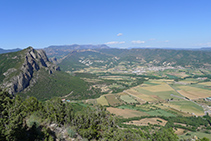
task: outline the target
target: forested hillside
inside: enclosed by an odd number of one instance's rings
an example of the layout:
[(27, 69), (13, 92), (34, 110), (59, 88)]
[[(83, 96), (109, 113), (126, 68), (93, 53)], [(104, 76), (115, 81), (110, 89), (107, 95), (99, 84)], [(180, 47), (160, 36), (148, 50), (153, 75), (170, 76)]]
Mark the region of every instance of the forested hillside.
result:
[(18, 96), (11, 98), (9, 94), (0, 90), (0, 114), (1, 118), (0, 123), (0, 140), (53, 140), (57, 139), (62, 140), (67, 140), (72, 138), (94, 140), (161, 140), (167, 140), (176, 141), (177, 137), (171, 128), (161, 128), (155, 131), (153, 130), (142, 130), (138, 129), (126, 128), (122, 129), (118, 127), (116, 120), (106, 109), (100, 106), (88, 107), (84, 105), (77, 104), (65, 102), (62, 102), (60, 98), (55, 98), (50, 100), (43, 103), (39, 102), (36, 98), (32, 97), (28, 97), (27, 99), (23, 100)]
[(106, 69), (113, 68), (125, 62), (126, 62), (130, 63), (127, 65), (135, 65), (140, 64), (150, 66), (148, 65), (159, 66), (174, 66), (172, 67), (178, 66), (192, 68), (206, 68), (211, 66), (211, 52), (208, 51), (208, 52), (200, 50), (185, 50), (163, 49), (122, 49), (108, 48), (104, 49), (105, 48), (101, 49), (87, 50), (71, 52), (62, 59), (61, 60), (58, 65), (61, 66), (61, 69), (67, 71), (73, 71), (91, 67), (102, 67)]

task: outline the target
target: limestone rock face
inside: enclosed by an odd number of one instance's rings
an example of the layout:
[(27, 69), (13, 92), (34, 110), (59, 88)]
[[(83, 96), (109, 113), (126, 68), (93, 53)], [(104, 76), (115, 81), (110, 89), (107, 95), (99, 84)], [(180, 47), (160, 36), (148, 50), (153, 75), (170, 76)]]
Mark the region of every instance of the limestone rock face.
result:
[(18, 92), (20, 92), (26, 88), (32, 83), (36, 83), (35, 79), (33, 82), (31, 81), (34, 76), (34, 73), (38, 71), (43, 68), (51, 74), (55, 72), (56, 71), (60, 71), (60, 68), (54, 64), (50, 62), (48, 58), (43, 50), (36, 50), (31, 47), (30, 47), (26, 49), (25, 50), (23, 54), (21, 54), (21, 56), (23, 59), (24, 60), (23, 63), (19, 69), (11, 68), (7, 70), (4, 74), (6, 78), (12, 72), (17, 71), (18, 73), (18, 74), (12, 77), (8, 80), (9, 79), (5, 79), (3, 82), (2, 87), (7, 89), (10, 94), (14, 94)]

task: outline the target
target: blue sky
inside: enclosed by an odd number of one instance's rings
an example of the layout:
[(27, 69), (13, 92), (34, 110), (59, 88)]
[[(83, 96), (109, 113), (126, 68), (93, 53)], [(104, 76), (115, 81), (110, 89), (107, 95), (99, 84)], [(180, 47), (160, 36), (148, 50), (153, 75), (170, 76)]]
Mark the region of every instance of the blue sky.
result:
[(211, 47), (211, 0), (0, 0), (0, 48), (8, 49), (17, 48), (25, 48), (32, 45), (35, 48), (43, 48), (52, 45), (88, 44), (107, 44), (108, 46), (121, 48), (132, 47), (161, 47), (184, 48)]

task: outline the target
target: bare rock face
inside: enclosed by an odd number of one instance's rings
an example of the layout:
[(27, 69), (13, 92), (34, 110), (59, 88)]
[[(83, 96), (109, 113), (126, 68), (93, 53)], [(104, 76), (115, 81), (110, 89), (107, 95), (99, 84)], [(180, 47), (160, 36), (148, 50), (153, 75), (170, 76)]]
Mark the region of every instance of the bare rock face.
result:
[(51, 74), (55, 72), (56, 71), (60, 71), (60, 68), (57, 66), (51, 63), (43, 50), (36, 50), (31, 47), (25, 49), (24, 54), (21, 55), (24, 61), (20, 68), (20, 70), (17, 70), (13, 68), (8, 69), (4, 74), (6, 76), (12, 72), (16, 71), (20, 72), (19, 74), (14, 76), (8, 81), (9, 80), (3, 82), (2, 87), (7, 89), (10, 94), (14, 94), (18, 92), (20, 92), (29, 86), (33, 77), (35, 71), (38, 71), (43, 68)]

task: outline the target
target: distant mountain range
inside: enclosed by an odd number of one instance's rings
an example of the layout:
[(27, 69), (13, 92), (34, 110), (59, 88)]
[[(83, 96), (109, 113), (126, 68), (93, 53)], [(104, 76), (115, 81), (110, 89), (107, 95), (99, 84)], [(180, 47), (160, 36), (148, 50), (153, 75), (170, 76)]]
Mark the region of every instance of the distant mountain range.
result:
[(12, 52), (20, 51), (21, 49), (18, 48), (14, 49), (7, 50), (0, 48), (0, 54)]
[(76, 50), (92, 49), (107, 49), (111, 47), (107, 47), (109, 46), (103, 44), (101, 45), (80, 45), (74, 44), (72, 45), (53, 45), (46, 48), (44, 48), (44, 50), (48, 56), (49, 57), (56, 57), (58, 59), (63, 57), (69, 53), (70, 52)]
[(102, 47), (87, 49), (79, 46), (79, 51), (75, 46), (73, 51), (73, 45), (68, 49), (67, 45), (65, 49), (59, 48), (60, 52), (57, 53), (58, 47), (54, 48), (50, 48), (51, 52), (55, 52), (58, 54), (46, 54), (50, 57), (55, 57), (60, 59), (57, 63), (61, 68), (62, 70), (67, 71), (72, 71), (90, 67), (100, 67), (105, 66), (103, 67), (110, 68), (116, 66), (126, 61), (129, 62), (139, 64), (145, 62), (144, 64), (147, 65), (163, 66), (166, 65), (174, 66), (191, 67), (195, 68), (206, 67), (211, 67), (211, 48), (195, 49), (160, 49), (156, 48), (152, 49), (141, 48), (125, 49), (121, 49), (105, 47)]

